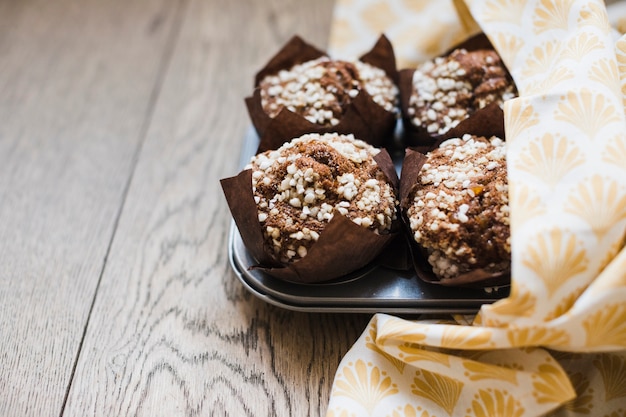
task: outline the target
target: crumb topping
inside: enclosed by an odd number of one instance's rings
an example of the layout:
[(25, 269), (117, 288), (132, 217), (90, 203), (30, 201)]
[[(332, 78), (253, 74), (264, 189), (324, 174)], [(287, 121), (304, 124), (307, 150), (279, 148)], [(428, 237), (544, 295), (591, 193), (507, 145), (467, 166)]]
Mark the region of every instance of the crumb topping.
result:
[(380, 151), (372, 146), (349, 135), (325, 134), (307, 134), (293, 140), (276, 150), (264, 152), (253, 157), (246, 169), (252, 169), (252, 182), (254, 198), (258, 208), (258, 219), (262, 225), (266, 243), (281, 262), (292, 262), (304, 257), (312, 244), (317, 241), (323, 229), (337, 211), (355, 223), (376, 233), (384, 233), (390, 230), (392, 222), (396, 217), (396, 197), (392, 186), (373, 158)]
[(505, 101), (516, 96), (517, 91), (500, 58), (495, 51), (483, 50), (469, 52), (464, 49), (458, 49), (445, 57), (438, 57), (425, 63), (413, 73), (413, 91), (409, 101), (408, 113), (414, 126), (424, 126), (431, 135), (443, 134), (456, 126), (475, 111), (495, 102), (502, 106)]
[(273, 118), (285, 107), (291, 111), (301, 115), (312, 123), (327, 126), (337, 125), (351, 101), (363, 89), (372, 97), (373, 101), (389, 112), (396, 111), (398, 90), (391, 79), (381, 69), (360, 61), (349, 62), (347, 61), (331, 60), (326, 56), (294, 66), (289, 70), (282, 70), (278, 74), (265, 77), (260, 83), (262, 107)]
[(406, 212), (415, 241), (427, 250), (434, 273), (441, 278), (450, 278), (473, 269), (482, 268), (498, 271), (506, 268), (510, 263), (510, 234), (505, 142), (495, 136), (490, 139), (468, 135), (459, 138), (449, 139), (427, 155), (428, 159), (421, 169), (418, 184), (410, 195), (412, 203)]

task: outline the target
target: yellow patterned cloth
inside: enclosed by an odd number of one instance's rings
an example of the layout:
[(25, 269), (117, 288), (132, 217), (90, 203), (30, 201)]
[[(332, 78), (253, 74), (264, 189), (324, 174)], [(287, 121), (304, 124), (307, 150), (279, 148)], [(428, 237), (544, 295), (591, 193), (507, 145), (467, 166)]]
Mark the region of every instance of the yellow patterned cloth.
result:
[[(352, 416), (577, 416), (626, 417), (626, 251), (623, 247), (626, 228), (626, 37), (618, 38), (602, 0), (467, 0), (464, 5), (458, 0), (459, 21), (453, 3), (421, 1), (339, 0), (331, 38), (331, 52), (350, 56), (358, 38), (382, 31), (389, 34), (401, 63), (410, 63), (446, 49), (464, 28), (479, 27), (486, 33), (510, 70), (521, 96), (504, 104), (511, 217), (512, 281), (510, 297), (482, 307), (476, 318), (456, 317), (455, 321), (411, 321), (383, 314), (375, 315), (366, 330), (343, 360), (336, 373), (327, 417)], [(408, 26), (415, 15), (431, 24), (417, 24), (414, 32), (391, 28)], [(448, 27), (437, 43), (438, 23)], [(412, 41), (416, 52), (406, 55)]]

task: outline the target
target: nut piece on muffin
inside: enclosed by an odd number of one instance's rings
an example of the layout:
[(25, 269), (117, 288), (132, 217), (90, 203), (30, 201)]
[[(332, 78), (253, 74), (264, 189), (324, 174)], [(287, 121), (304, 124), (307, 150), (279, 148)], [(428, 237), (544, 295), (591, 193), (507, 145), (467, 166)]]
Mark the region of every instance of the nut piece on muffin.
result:
[(381, 69), (364, 62), (333, 60), (325, 56), (280, 71), (276, 74), (267, 76), (259, 83), (263, 109), (272, 119), (284, 108), (300, 115), (312, 123), (324, 126), (336, 126), (346, 112), (350, 103), (362, 91), (367, 92), (376, 104), (389, 112), (397, 112), (398, 98), (398, 89), (390, 77)]
[(343, 215), (356, 224), (377, 234), (388, 234), (396, 217), (396, 197), (394, 187), (374, 159), (380, 150), (350, 135), (313, 133), (304, 135), (285, 144), (278, 149), (264, 152), (253, 157), (246, 169), (252, 169), (252, 189), (258, 212), (258, 220), (262, 227), (265, 245), (278, 261), (285, 264), (304, 258), (311, 247), (319, 238), (325, 227), (336, 214)]
[(427, 61), (414, 71), (412, 79), (412, 89), (408, 104), (407, 115), (412, 125), (426, 130), (429, 135), (434, 136), (444, 135), (478, 110), (482, 109), (493, 103), (502, 106), (503, 102), (518, 95), (514, 82), (495, 50), (481, 49), (469, 51), (460, 47), (448, 55)]
[(409, 195), (410, 204), (405, 211), (414, 240), (426, 251), (434, 273), (439, 279), (453, 278), (473, 270), (482, 269), (491, 272), (503, 271), (510, 267), (510, 239), (508, 193), (505, 142), (497, 137), (485, 138), (472, 135), (465, 135), (461, 138), (449, 139), (427, 154), (427, 158), (419, 173), (418, 182)]

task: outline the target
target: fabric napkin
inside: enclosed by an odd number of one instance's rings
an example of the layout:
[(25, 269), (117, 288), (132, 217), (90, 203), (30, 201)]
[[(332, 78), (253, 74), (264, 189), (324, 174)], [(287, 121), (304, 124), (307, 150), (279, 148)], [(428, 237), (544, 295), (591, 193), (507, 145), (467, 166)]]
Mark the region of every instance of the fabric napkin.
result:
[(521, 96), (504, 104), (511, 219), (512, 279), (510, 296), (491, 305), (484, 305), (475, 317), (409, 320), (384, 314), (375, 315), (364, 332), (340, 364), (335, 377), (327, 416), (545, 416), (626, 416), (626, 250), (624, 244), (626, 225), (626, 120), (624, 112), (626, 85), (626, 37), (619, 38), (611, 27), (605, 4), (600, 0), (469, 0), (463, 2), (419, 1), (338, 0), (331, 38), (331, 53), (341, 57), (360, 45), (360, 39), (382, 31), (389, 35), (402, 66), (439, 53), (470, 32), (479, 29), (487, 34), (515, 79)]

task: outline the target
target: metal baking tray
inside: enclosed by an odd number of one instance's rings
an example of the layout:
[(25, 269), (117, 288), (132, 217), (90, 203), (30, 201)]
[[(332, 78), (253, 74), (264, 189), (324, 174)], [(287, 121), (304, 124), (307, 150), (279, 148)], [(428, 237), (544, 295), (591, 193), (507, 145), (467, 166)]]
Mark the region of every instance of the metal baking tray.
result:
[[(423, 282), (412, 273), (388, 269), (377, 265), (371, 265), (344, 277), (327, 282), (314, 284), (291, 283), (273, 277), (259, 270), (251, 269), (256, 263), (246, 249), (233, 220), (229, 236), (229, 257), (232, 268), (241, 282), (251, 293), (268, 303), (287, 309), (308, 312), (385, 313), (420, 314), (458, 313), (463, 314), (474, 313), (484, 304), (491, 303), (509, 295), (509, 287), (483, 289), (448, 287)], [(252, 128), (245, 136), (241, 154), (240, 167), (245, 166), (258, 147), (258, 138)], [(396, 161), (398, 167), (402, 161)]]

